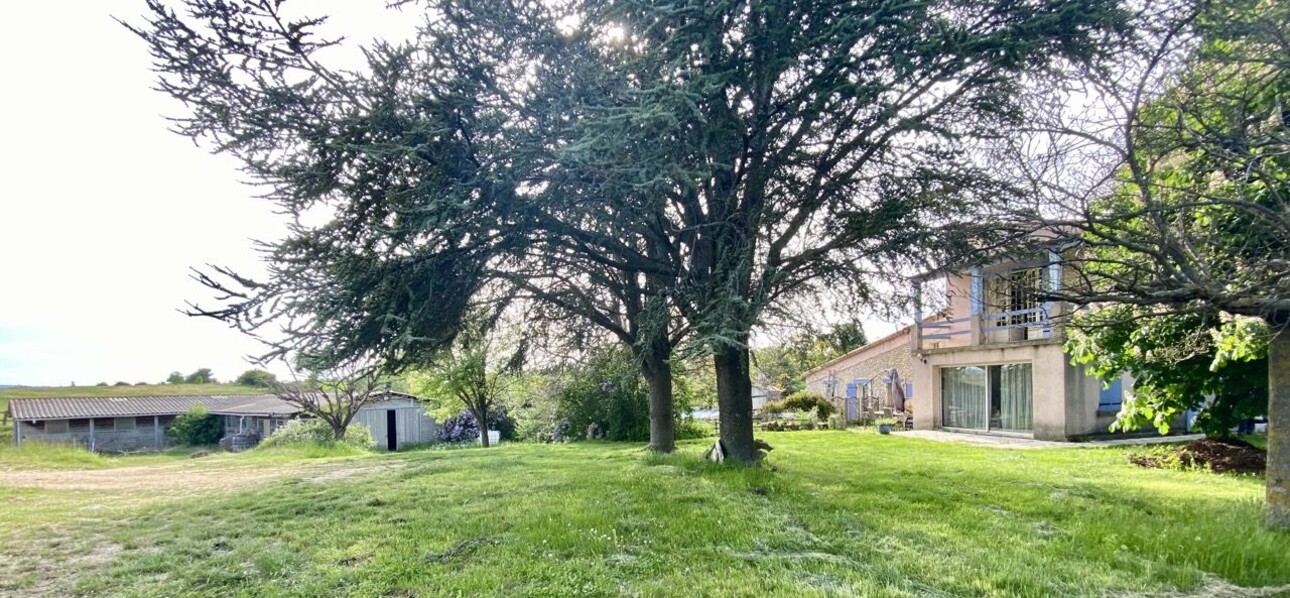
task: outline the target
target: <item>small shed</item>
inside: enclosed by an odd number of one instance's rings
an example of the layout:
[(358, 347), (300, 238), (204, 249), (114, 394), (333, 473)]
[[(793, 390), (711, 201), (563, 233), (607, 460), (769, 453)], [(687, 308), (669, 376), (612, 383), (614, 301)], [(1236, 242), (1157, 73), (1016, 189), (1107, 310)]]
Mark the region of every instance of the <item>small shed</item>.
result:
[(384, 392), (377, 396), (361, 409), (352, 422), (369, 426), (378, 449), (394, 451), (411, 446), (431, 443), (439, 439), (439, 429), (436, 423), (425, 411), (422, 402), (410, 395), (393, 392)]

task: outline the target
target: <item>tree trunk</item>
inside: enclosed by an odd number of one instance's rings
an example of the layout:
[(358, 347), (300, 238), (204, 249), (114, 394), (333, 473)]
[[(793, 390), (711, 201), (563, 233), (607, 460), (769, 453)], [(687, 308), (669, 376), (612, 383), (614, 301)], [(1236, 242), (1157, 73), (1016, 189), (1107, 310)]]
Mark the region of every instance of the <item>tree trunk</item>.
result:
[(1269, 348), (1268, 446), (1266, 478), (1266, 521), (1270, 527), (1290, 530), (1290, 327), (1284, 327), (1278, 330), (1277, 325), (1285, 326), (1288, 314), (1279, 321), (1272, 321), (1273, 333)]
[(726, 458), (745, 463), (755, 462), (756, 450), (753, 443), (751, 384), (749, 365), (749, 351), (745, 345), (741, 347), (723, 346), (715, 353), (714, 360), (717, 382), (720, 434)]
[(490, 445), (488, 435), (488, 427), (485, 410), (484, 414), (477, 412), (473, 413), (479, 428), (480, 441), (483, 448), (488, 448)]
[(649, 392), (650, 443), (648, 449), (668, 454), (675, 449), (675, 419), (669, 344), (666, 339), (655, 340), (644, 352), (642, 371), (646, 378)]

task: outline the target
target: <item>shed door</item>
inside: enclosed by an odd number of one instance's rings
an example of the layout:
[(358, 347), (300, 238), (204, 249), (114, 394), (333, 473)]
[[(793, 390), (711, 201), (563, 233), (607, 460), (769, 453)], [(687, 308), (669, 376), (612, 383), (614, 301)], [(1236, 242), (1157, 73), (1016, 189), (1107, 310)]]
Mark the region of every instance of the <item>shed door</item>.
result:
[(398, 447), (397, 430), (397, 410), (389, 409), (386, 412), (387, 446), (388, 451), (396, 451)]

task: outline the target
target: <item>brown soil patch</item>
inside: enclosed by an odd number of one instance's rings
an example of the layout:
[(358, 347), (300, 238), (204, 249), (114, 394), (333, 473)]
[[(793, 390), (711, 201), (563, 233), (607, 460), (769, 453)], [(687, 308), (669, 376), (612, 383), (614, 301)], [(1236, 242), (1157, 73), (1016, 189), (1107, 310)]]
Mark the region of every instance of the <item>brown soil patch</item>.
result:
[(1234, 472), (1239, 473), (1263, 473), (1266, 469), (1266, 451), (1243, 441), (1235, 439), (1224, 439), (1204, 438), (1181, 446), (1172, 448), (1165, 455), (1141, 454), (1131, 456), (1130, 461), (1139, 466), (1151, 468), (1167, 468), (1176, 464), (1183, 467), (1205, 467), (1216, 473)]

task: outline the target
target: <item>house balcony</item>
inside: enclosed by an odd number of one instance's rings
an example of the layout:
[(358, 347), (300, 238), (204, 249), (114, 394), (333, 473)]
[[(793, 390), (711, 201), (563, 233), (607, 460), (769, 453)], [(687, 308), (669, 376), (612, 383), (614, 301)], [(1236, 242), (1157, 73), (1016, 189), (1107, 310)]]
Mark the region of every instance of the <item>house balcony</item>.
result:
[(961, 317), (937, 316), (916, 323), (914, 334), (914, 350), (918, 352), (1004, 345), (1019, 343), (1054, 342), (1060, 340), (1055, 332), (1052, 309), (1048, 306), (1009, 311), (986, 312)]

